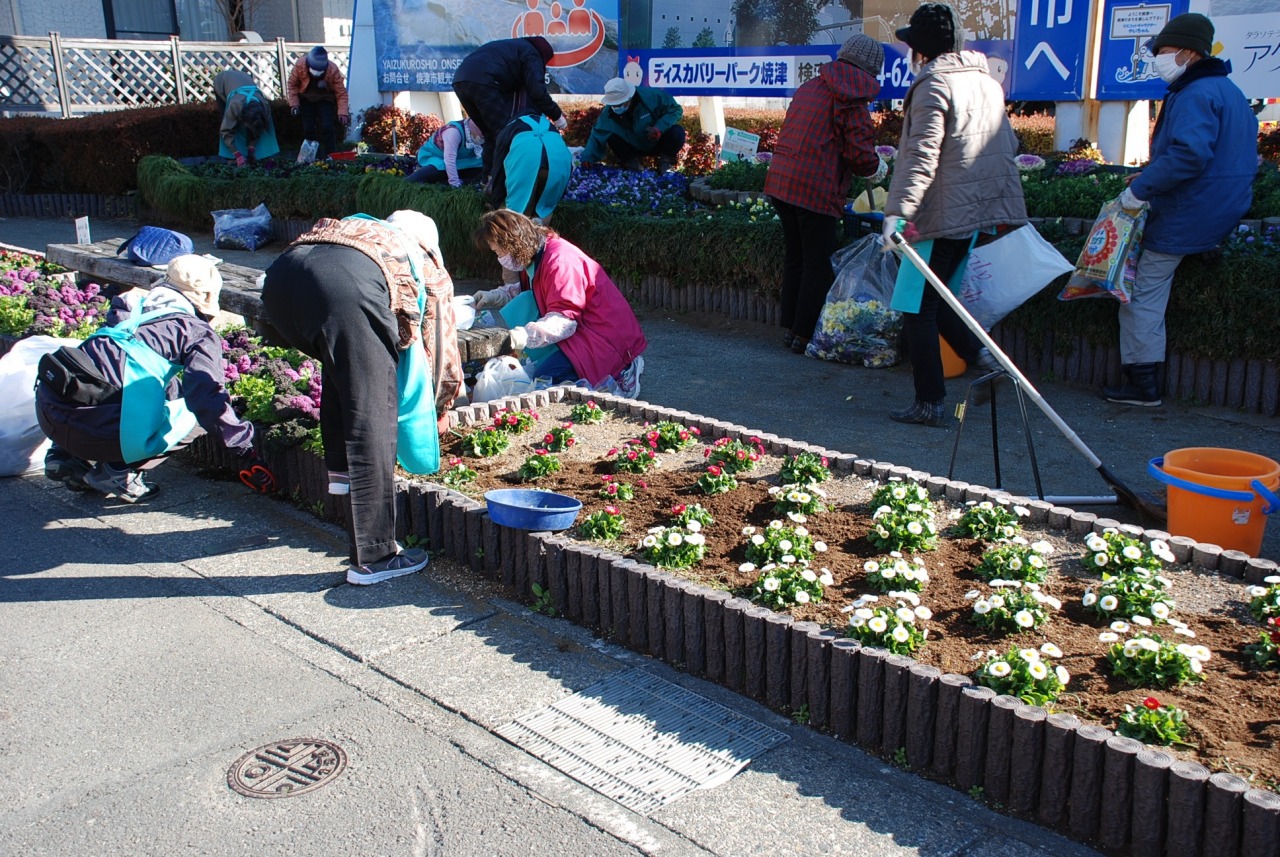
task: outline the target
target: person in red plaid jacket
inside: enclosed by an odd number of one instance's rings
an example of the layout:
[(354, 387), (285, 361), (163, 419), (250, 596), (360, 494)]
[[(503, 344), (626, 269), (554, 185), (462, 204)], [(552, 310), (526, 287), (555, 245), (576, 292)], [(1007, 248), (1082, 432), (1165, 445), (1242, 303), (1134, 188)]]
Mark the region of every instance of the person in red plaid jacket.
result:
[(781, 323), (785, 331), (784, 344), (799, 354), (805, 351), (835, 276), (829, 260), (837, 248), (837, 229), (853, 175), (880, 181), (888, 168), (874, 150), (874, 128), (868, 107), (881, 88), (875, 77), (881, 72), (884, 55), (882, 44), (860, 33), (845, 41), (834, 61), (823, 64), (817, 76), (797, 88), (779, 135), (764, 186), (782, 225), (785, 248), (781, 294)]

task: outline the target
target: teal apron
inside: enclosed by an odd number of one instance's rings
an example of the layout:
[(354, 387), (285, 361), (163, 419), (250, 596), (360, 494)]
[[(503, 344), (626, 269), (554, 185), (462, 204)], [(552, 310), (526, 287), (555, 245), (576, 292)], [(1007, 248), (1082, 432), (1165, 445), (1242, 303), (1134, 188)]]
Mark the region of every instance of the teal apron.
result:
[[(255, 150), (255, 158), (259, 159), (272, 157), (280, 152), (272, 118), (270, 104), (264, 99), (256, 86), (242, 86), (228, 94), (228, 100), (237, 95), (243, 95), (246, 103), (252, 100), (260, 100), (267, 107), (268, 119), (266, 129), (254, 144)], [(248, 145), (246, 134), (242, 127), (237, 126), (234, 136), (236, 150), (247, 155)], [(224, 158), (234, 158), (235, 153), (227, 147), (225, 141), (219, 136), (219, 155)]]
[[(468, 145), (464, 127), (462, 122), (453, 122), (448, 124), (455, 127), (462, 135), (462, 141), (456, 153), (456, 168), (458, 172), (483, 166), (482, 157)], [(417, 161), (420, 167), (433, 166), (441, 170), (445, 169), (444, 153), (441, 147), (435, 144), (436, 134), (431, 134), (417, 152)]]
[[(506, 205), (508, 209), (546, 220), (551, 216), (564, 194), (572, 171), (572, 158), (559, 134), (553, 130), (546, 116), (524, 116), (516, 120), (524, 122), (531, 130), (514, 136), (505, 159)], [(544, 152), (547, 158), (547, 172), (544, 186), (537, 200), (532, 199), (537, 184)], [(532, 202), (533, 214), (529, 213)]]
[[(419, 340), (399, 352), (397, 365), (398, 407), (397, 434), (397, 457), (403, 469), (417, 475), (428, 475), (439, 471), (440, 456), (436, 406), (432, 378), (424, 347)], [(414, 277), (419, 286), (418, 305), (420, 316), (425, 314), (426, 291), (422, 286), (421, 273), (417, 270), (412, 254), (406, 253)], [(394, 225), (365, 214), (357, 214), (343, 219), (361, 219), (375, 221), (399, 235), (406, 248), (412, 245), (412, 240)]]
[[(932, 288), (927, 284), (923, 273), (907, 259), (900, 263), (890, 306), (893, 310), (915, 314), (919, 312), (925, 288)], [(958, 295), (967, 269), (968, 257), (967, 253), (947, 284), (951, 291)], [(911, 245), (927, 264), (930, 259), (933, 247), (933, 239), (916, 243)], [(979, 235), (976, 231), (970, 238), (970, 251)]]
[(120, 425), (120, 443), (123, 460), (129, 464), (145, 461), (168, 452), (197, 428), (197, 421), (182, 399), (167, 400), (166, 387), (183, 367), (178, 363), (172, 363), (135, 337), (139, 325), (161, 317), (184, 314), (184, 310), (169, 308), (140, 314), (117, 326), (101, 328), (91, 336), (109, 338), (119, 345), (124, 354), (123, 388)]

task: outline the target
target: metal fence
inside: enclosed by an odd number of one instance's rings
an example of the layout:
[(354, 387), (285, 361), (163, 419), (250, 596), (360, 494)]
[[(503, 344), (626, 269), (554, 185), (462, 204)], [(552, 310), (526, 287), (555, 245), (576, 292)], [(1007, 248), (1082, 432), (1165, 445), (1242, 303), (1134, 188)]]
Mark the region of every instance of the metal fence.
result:
[[(232, 68), (250, 73), (268, 99), (283, 97), (287, 78), (294, 62), (314, 45), (288, 42), (240, 43), (183, 42), (176, 36), (167, 41), (137, 41), (90, 39), (63, 39), (55, 31), (47, 37), (0, 36), (0, 110), (9, 113), (45, 113), (68, 117), (103, 111), (204, 101), (213, 98), (213, 78), (221, 71)], [(329, 57), (346, 76), (349, 59), (348, 45), (327, 45)]]

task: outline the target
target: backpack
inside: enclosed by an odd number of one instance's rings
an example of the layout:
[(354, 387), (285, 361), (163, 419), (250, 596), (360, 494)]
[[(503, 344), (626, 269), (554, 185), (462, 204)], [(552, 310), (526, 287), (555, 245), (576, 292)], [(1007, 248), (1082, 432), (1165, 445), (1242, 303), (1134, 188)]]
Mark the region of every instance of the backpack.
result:
[(121, 245), (117, 255), (127, 253), (127, 257), (134, 265), (145, 266), (167, 265), (174, 257), (193, 253), (194, 247), (191, 238), (179, 232), (154, 226), (143, 226), (138, 233)]

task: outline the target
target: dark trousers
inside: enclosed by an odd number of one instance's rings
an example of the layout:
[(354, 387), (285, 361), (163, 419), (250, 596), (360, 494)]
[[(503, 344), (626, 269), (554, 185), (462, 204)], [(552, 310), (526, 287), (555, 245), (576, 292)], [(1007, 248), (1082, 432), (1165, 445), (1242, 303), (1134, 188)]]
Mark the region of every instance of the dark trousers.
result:
[[(930, 284), (926, 281), (919, 313), (903, 313), (903, 333), (912, 366), (916, 400), (935, 404), (945, 398), (944, 374), (939, 339), (940, 334), (960, 357), (972, 366), (981, 347), (979, 340)], [(969, 253), (971, 240), (965, 239), (935, 239), (929, 262), (930, 269), (946, 284)]]
[(326, 100), (312, 101), (302, 98), (299, 103), (304, 139), (318, 141), (317, 159), (324, 159), (336, 149), (337, 110), (336, 102)]
[[(405, 177), (407, 181), (421, 183), (443, 183), (448, 181), (447, 171), (433, 165), (428, 165), (419, 168)], [(480, 168), (470, 168), (459, 170), (459, 178), (464, 182), (479, 178)]]
[(472, 82), (461, 81), (453, 83), (453, 89), (468, 117), (475, 121), (483, 133), (485, 140), (482, 149), (483, 172), (486, 177), (492, 174), (494, 153), (497, 137), (513, 117), (515, 110), (515, 97), (494, 87)]
[(830, 259), (837, 248), (838, 218), (804, 209), (771, 197), (771, 201), (782, 227), (784, 243), (783, 275), (780, 294), (781, 310), (780, 325), (802, 340), (811, 339), (834, 278)]
[(332, 245), (301, 245), (286, 252), (267, 270), (261, 298), (268, 318), (286, 343), (321, 362), (323, 386), (319, 420), (328, 470), (350, 474), (351, 529), (351, 560), (358, 565), (378, 561), (395, 553), (395, 468), (398, 410), (397, 363), (397, 328), (384, 279), (376, 264), (357, 249)]
[(657, 141), (646, 141), (648, 148), (637, 148), (617, 135), (610, 135), (607, 141), (609, 147), (619, 161), (625, 163), (630, 160), (646, 156), (666, 157), (676, 159), (686, 142), (686, 130), (678, 123), (665, 130)]

